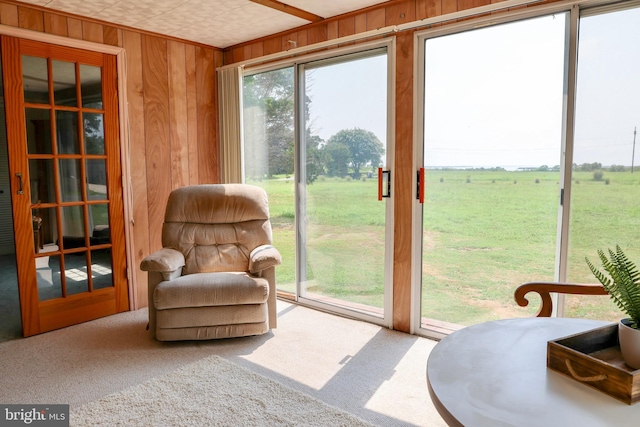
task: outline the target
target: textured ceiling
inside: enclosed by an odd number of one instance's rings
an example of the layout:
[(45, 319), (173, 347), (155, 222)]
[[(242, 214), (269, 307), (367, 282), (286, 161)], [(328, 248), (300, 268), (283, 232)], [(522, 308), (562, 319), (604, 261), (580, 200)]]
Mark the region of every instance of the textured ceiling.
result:
[[(307, 20), (276, 10), (248, 0), (64, 0), (21, 0), (26, 3), (122, 25), (201, 43), (219, 48), (223, 48), (301, 26), (312, 22)], [(380, 0), (280, 0), (280, 2), (325, 18), (331, 17), (384, 2)]]

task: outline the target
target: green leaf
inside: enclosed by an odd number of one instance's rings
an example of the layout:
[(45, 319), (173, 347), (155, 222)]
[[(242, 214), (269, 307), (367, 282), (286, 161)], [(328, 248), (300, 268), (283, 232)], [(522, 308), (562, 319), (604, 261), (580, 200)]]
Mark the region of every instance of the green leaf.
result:
[(608, 257), (603, 250), (598, 250), (598, 256), (602, 264), (604, 271), (596, 267), (586, 256), (585, 260), (589, 268), (597, 279), (604, 287), (619, 309), (629, 317), (634, 328), (640, 328), (640, 272), (637, 267), (625, 254), (618, 244), (615, 251), (608, 249)]

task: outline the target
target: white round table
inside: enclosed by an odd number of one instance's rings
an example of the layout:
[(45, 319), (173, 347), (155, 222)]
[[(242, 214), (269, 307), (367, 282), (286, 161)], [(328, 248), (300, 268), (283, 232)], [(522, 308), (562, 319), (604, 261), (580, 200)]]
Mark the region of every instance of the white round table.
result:
[(449, 335), (436, 345), (430, 354), (427, 365), (427, 381), (431, 398), (442, 417), (450, 426), (479, 427), (483, 426), (498, 427), (503, 426), (578, 427), (597, 426), (607, 427), (622, 426), (635, 427), (640, 426), (640, 404), (628, 405), (610, 396), (547, 368), (546, 363), (547, 341), (603, 326), (609, 323), (600, 321), (563, 318), (525, 318), (494, 321), (466, 327)]

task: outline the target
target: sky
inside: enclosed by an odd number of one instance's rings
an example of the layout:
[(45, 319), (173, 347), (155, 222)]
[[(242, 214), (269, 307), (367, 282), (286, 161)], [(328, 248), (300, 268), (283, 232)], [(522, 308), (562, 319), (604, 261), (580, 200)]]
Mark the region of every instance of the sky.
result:
[(322, 139), (327, 140), (341, 130), (359, 128), (373, 132), (382, 143), (386, 145), (387, 133), (387, 64), (386, 55), (377, 55), (352, 61), (309, 69), (307, 73), (307, 94), (311, 97), (310, 112), (312, 128)]
[[(425, 56), (425, 165), (433, 167), (445, 166), (496, 167), (516, 168), (560, 165), (561, 159), (562, 113), (564, 103), (565, 31), (566, 20), (564, 13), (428, 39)], [(580, 28), (574, 164), (599, 162), (605, 165), (632, 165), (634, 126), (640, 127), (640, 78), (640, 8), (582, 18)], [(307, 93), (312, 98), (311, 115), (314, 130), (325, 140), (341, 129), (358, 127), (373, 131), (382, 142), (386, 142), (386, 63), (384, 55), (343, 64), (322, 66), (309, 71), (311, 85)]]

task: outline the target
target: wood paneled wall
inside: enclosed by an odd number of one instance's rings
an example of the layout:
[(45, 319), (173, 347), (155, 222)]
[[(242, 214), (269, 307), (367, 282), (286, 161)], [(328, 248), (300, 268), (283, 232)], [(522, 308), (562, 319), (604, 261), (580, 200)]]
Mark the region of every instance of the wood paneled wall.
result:
[[(413, 194), (412, 190), (415, 177), (413, 166), (414, 45), (414, 30), (396, 33), (395, 112), (395, 125), (394, 212), (395, 219), (394, 232), (393, 317), (393, 329), (409, 332), (411, 321), (411, 252), (413, 243), (412, 226)], [(397, 25), (487, 5), (496, 2), (489, 0), (404, 0), (390, 2), (302, 27), (290, 32), (286, 32), (224, 49), (224, 65), (257, 58), (290, 49), (292, 40), (300, 47), (381, 28), (386, 26)]]
[(131, 187), (133, 202), (133, 247), (129, 248), (134, 258), (134, 265), (129, 265), (136, 287), (130, 298), (137, 308), (147, 306), (147, 274), (139, 270), (139, 263), (149, 253), (161, 247), (161, 229), (166, 201), (171, 190), (188, 184), (215, 183), (220, 181), (218, 138), (216, 67), (222, 65), (223, 57), (221, 50), (98, 22), (8, 1), (0, 2), (0, 24), (66, 37), (121, 47), (126, 51), (127, 84), (126, 91), (129, 118)]

